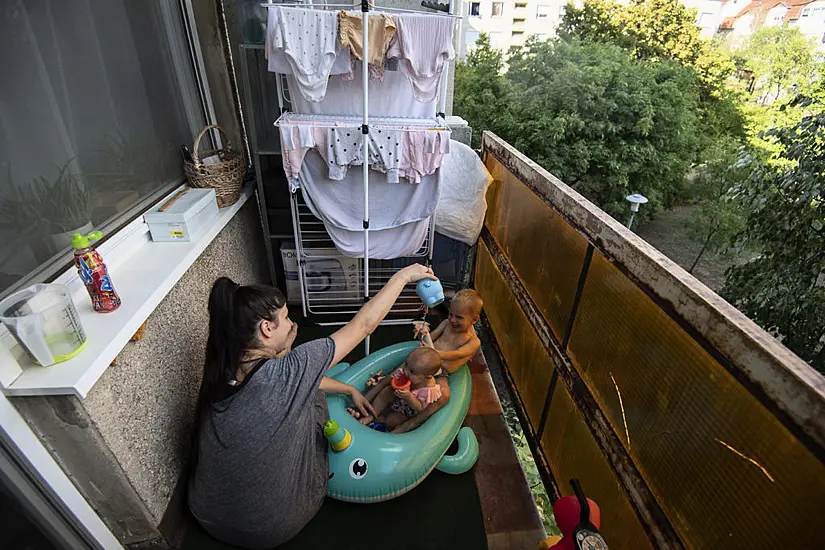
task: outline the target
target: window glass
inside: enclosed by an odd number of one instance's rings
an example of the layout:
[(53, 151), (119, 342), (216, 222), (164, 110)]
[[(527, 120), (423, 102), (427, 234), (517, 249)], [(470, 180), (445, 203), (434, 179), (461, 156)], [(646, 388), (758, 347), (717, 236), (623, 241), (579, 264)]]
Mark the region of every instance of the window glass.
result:
[(480, 2), (471, 2), (469, 6), (469, 15), (477, 17), (480, 16)]
[(492, 5), (492, 16), (494, 17), (498, 17), (502, 16), (503, 12), (503, 2), (493, 2)]
[(802, 17), (808, 17), (810, 13), (810, 8), (804, 8), (802, 12)]
[(32, 2), (12, 0), (3, 4), (0, 27), (5, 46), (0, 51), (0, 213), (0, 295), (42, 266), (60, 267), (69, 259), (71, 234), (120, 223), (128, 211), (182, 179), (181, 144), (191, 147), (194, 133), (204, 123), (180, 11), (163, 0), (86, 2)]
[(550, 6), (544, 5), (540, 5), (538, 6), (537, 7), (536, 18), (539, 19), (543, 19), (548, 17), (550, 12)]

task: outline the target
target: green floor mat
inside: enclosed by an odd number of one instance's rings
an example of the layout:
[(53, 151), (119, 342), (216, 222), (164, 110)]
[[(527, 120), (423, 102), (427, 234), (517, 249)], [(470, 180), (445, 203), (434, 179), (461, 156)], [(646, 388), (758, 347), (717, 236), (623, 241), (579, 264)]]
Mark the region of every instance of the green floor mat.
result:
[[(435, 471), (418, 487), (406, 495), (381, 503), (360, 505), (326, 499), (319, 513), (293, 540), (277, 548), (285, 550), (298, 550), (328, 548), (339, 550), (381, 550), (391, 548), (395, 550), (452, 550), (459, 549), (486, 550), (487, 542), (479, 497), (472, 472), (454, 476)], [(235, 548), (213, 539), (192, 521), (181, 550), (229, 550)]]

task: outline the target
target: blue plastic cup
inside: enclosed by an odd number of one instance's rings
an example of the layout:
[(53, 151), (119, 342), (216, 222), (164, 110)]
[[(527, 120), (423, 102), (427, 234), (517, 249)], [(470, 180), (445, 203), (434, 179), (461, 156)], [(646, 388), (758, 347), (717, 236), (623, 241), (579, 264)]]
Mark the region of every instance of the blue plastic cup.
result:
[(423, 279), (416, 284), (416, 292), (419, 297), (427, 307), (431, 308), (443, 302), (445, 298), (443, 288), (439, 280)]

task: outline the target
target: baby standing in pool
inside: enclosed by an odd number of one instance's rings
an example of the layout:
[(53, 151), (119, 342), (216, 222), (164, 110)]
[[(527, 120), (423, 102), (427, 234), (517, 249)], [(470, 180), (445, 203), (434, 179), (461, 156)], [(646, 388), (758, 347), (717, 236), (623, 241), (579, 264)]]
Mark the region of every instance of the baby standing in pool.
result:
[[(360, 421), (365, 425), (374, 421), (381, 422), (390, 430), (419, 413), (430, 404), (439, 400), (443, 395), (434, 375), (441, 369), (441, 357), (433, 348), (422, 347), (414, 350), (409, 354), (404, 365), (395, 370), (392, 375), (385, 377), (364, 396), (370, 401), (378, 415), (375, 419), (371, 416), (361, 417)], [(394, 389), (392, 383), (395, 379), (397, 387), (405, 377), (409, 379), (409, 389)]]

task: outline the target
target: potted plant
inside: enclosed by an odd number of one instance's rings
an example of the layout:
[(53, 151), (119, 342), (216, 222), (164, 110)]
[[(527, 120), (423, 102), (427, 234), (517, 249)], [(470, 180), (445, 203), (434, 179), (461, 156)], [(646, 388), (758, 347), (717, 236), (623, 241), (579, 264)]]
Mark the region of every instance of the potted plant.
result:
[(55, 254), (70, 246), (74, 232), (87, 233), (93, 229), (91, 221), (91, 190), (79, 180), (71, 168), (71, 160), (58, 169), (58, 176), (52, 182), (43, 176), (38, 176), (27, 184), (16, 186), (11, 181), (9, 168), (8, 196), (0, 197), (0, 228), (21, 236), (31, 247), (37, 260), (45, 261)]

